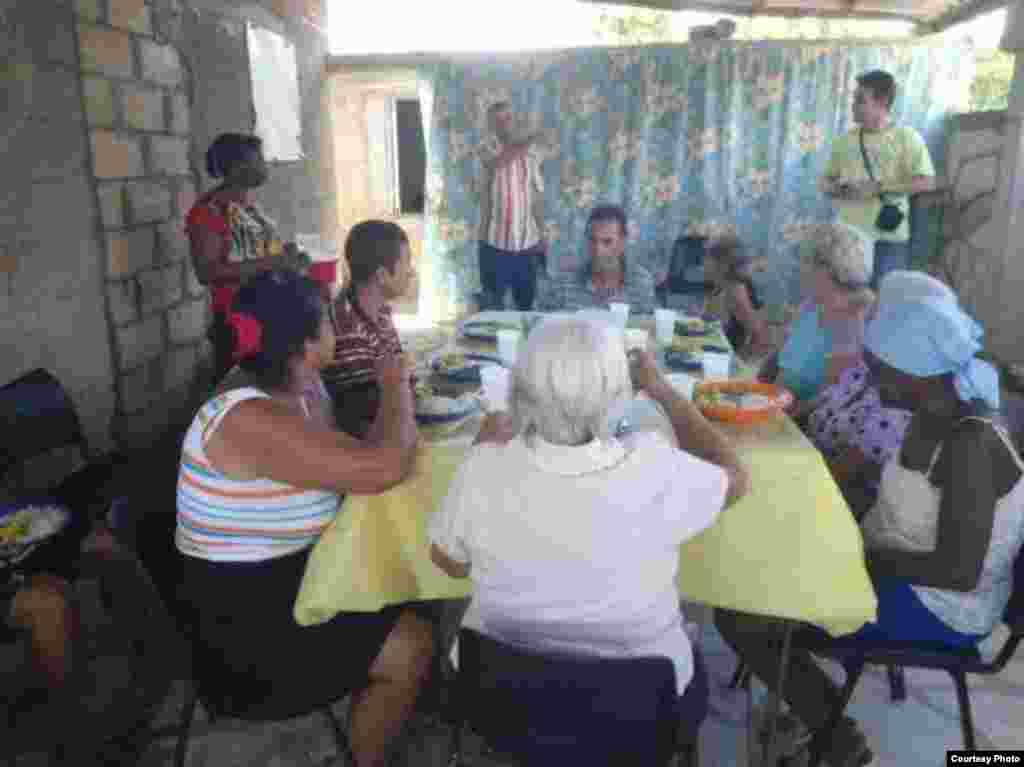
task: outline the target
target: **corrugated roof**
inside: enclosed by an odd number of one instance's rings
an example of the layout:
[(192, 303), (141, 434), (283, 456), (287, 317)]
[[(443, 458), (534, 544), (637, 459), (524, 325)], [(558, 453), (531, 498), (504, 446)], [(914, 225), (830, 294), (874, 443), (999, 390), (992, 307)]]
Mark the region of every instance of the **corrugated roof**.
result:
[(923, 31), (938, 31), (982, 13), (1004, 7), (1008, 4), (1008, 0), (583, 0), (589, 2), (638, 6), (661, 10), (689, 10), (736, 15), (805, 16), (903, 20), (919, 24)]

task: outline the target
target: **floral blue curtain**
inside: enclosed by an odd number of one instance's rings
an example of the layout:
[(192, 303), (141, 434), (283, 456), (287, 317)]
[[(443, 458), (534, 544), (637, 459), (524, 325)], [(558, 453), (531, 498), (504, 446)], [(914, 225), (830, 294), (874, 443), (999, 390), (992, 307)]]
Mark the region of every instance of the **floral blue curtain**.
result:
[(549, 272), (573, 270), (585, 256), (583, 232), (589, 210), (601, 201), (622, 204), (631, 220), (627, 251), (659, 277), (666, 274), (673, 240), (683, 233), (715, 234), (730, 231), (745, 239), (766, 266), (756, 277), (768, 303), (795, 302), (799, 288), (798, 247), (813, 225), (834, 217), (830, 203), (817, 191), (816, 182), (828, 158), (830, 139), (851, 128), (851, 104), (856, 74), (879, 67), (892, 73), (900, 86), (893, 118), (918, 129), (927, 140), (940, 175), (944, 151), (944, 118), (964, 94), (974, 62), (968, 52), (933, 40), (904, 44), (870, 45), (729, 42), (515, 54), (495, 57), (451, 57), (423, 68), (420, 74), (432, 106), (426, 112), (428, 155), (425, 254), (448, 304), (465, 304), (478, 289), (477, 230), (482, 169), (474, 148), (486, 137), (486, 109), (497, 100), (509, 101), (524, 125), (544, 131), (545, 230), (549, 244)]

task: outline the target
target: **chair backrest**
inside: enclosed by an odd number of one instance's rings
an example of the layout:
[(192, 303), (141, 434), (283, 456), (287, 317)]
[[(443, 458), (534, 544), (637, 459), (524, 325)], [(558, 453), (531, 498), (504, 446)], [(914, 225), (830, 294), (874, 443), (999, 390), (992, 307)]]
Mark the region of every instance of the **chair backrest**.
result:
[(82, 452), (83, 459), (88, 459), (89, 449), (73, 402), (59, 381), (44, 369), (36, 369), (7, 384), (0, 389), (0, 477), (15, 466), (52, 450), (76, 444)]
[(1017, 555), (1014, 563), (1012, 589), (1010, 599), (1004, 611), (1004, 621), (1014, 634), (1024, 635), (1024, 548)]
[(464, 628), (459, 634), (459, 700), (467, 719), (492, 747), (533, 766), (577, 764), (598, 765), (664, 765), (674, 754), (679, 723), (674, 664), (666, 657), (612, 658), (542, 653), (507, 644)]
[(673, 245), (669, 268), (668, 281), (668, 288), (671, 293), (702, 294), (711, 290), (712, 286), (704, 280), (703, 273), (704, 256), (707, 238), (696, 236), (683, 236), (676, 239)]
[(1024, 396), (1015, 392), (1008, 391), (1004, 389), (1001, 393), (1002, 397), (1002, 414), (1013, 441), (1019, 450), (1024, 449)]

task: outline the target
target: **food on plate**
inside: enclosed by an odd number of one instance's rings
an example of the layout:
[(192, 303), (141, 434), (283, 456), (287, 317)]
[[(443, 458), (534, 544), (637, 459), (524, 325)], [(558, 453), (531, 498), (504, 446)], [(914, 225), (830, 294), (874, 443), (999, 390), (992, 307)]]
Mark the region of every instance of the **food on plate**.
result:
[(401, 343), (406, 350), (414, 355), (426, 354), (435, 351), (445, 343), (445, 335), (442, 331), (434, 330), (428, 330), (424, 331), (410, 331), (400, 333)]
[(426, 381), (422, 380), (418, 380), (414, 389), (414, 394), (417, 400), (427, 399), (434, 396), (434, 391), (430, 384)]
[(16, 543), (26, 536), (32, 528), (32, 512), (29, 510), (23, 510), (15, 513), (6, 518), (0, 526), (0, 544), (9, 544)]
[(9, 546), (15, 546), (40, 540), (60, 530), (67, 518), (67, 512), (58, 506), (45, 506), (26, 506), (5, 517), (0, 518), (0, 545)]
[(670, 348), (675, 351), (695, 354), (702, 351), (702, 341), (698, 338), (691, 338), (676, 336), (673, 340)]
[(738, 407), (741, 395), (732, 394), (713, 389), (701, 389), (694, 395), (694, 403), (699, 407)]
[(492, 335), (496, 336), (499, 330), (511, 330), (522, 331), (523, 327), (521, 323), (517, 322), (483, 321), (474, 321), (465, 323), (464, 330), (469, 333), (476, 335)]
[(468, 364), (464, 354), (456, 352), (451, 352), (445, 354), (440, 357), (437, 363), (437, 368), (442, 372), (464, 368)]
[(685, 318), (675, 321), (674, 331), (676, 335), (687, 335), (702, 334), (706, 332), (708, 328), (708, 323), (699, 318)]
[(696, 395), (694, 401), (699, 406), (736, 407), (746, 409), (760, 408), (770, 406), (774, 403), (773, 398), (763, 394), (751, 393), (739, 393), (729, 392), (712, 389), (703, 389)]
[(725, 422), (743, 425), (753, 424), (767, 421), (783, 411), (793, 403), (792, 393), (775, 385), (761, 382), (741, 380), (725, 380), (696, 385), (693, 401), (706, 417)]

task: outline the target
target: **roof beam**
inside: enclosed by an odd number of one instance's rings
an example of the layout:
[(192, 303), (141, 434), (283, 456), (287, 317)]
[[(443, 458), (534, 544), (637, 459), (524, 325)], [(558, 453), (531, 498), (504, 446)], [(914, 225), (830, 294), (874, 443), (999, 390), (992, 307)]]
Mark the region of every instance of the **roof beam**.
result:
[[(844, 10), (814, 10), (804, 7), (773, 8), (764, 0), (757, 4), (761, 9), (756, 9), (753, 4), (732, 2), (728, 0), (663, 0), (610, 0), (617, 3), (670, 10), (698, 10), (708, 12), (752, 17), (757, 16), (770, 16), (788, 18), (810, 17), (823, 18), (854, 18), (888, 20), (911, 22), (917, 20), (912, 14), (881, 10), (859, 11), (854, 9), (855, 2), (846, 3), (849, 7)], [(587, 0), (594, 2), (608, 2), (608, 0)]]
[(918, 29), (922, 34), (937, 33), (942, 32), (957, 24), (968, 21), (977, 16), (1006, 7), (1011, 0), (972, 0), (952, 10), (940, 15), (934, 20), (918, 23)]
[(928, 20), (922, 20), (919, 14), (907, 11), (890, 11), (878, 8), (865, 10), (860, 0), (841, 0), (842, 10), (814, 10), (812, 2), (803, 7), (773, 8), (770, 0), (663, 0), (583, 0), (587, 2), (616, 4), (665, 11), (678, 11), (691, 10), (749, 17), (758, 16), (770, 16), (791, 18), (808, 16), (822, 18), (852, 18), (901, 21), (915, 23), (919, 32), (925, 34), (943, 31), (953, 25), (967, 21), (975, 16), (1007, 6), (1010, 0), (971, 0), (953, 9)]

